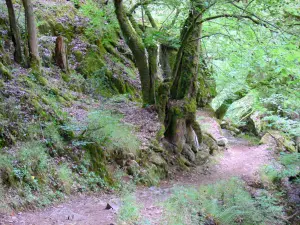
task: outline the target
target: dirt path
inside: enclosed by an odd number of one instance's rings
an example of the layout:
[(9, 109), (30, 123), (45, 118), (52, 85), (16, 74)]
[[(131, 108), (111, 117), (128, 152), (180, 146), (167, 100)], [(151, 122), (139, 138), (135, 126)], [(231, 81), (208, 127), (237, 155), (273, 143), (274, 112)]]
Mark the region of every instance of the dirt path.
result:
[(160, 222), (163, 211), (163, 209), (157, 205), (164, 201), (172, 192), (172, 187), (177, 186), (182, 186), (189, 187), (187, 186), (197, 187), (201, 185), (210, 184), (223, 180), (229, 179), (233, 177), (238, 177), (247, 180), (254, 180), (258, 175), (259, 169), (264, 165), (268, 164), (272, 158), (267, 145), (252, 146), (245, 140), (234, 137), (227, 132), (223, 131), (224, 135), (229, 141), (227, 150), (218, 154), (214, 159), (215, 161), (210, 166), (204, 167), (203, 166), (194, 168), (188, 171), (175, 175), (175, 179), (171, 181), (163, 182), (159, 188), (142, 189), (137, 191), (137, 198), (143, 207), (141, 212), (145, 221), (151, 222), (150, 224), (164, 224)]
[[(159, 224), (163, 210), (158, 204), (165, 200), (169, 196), (172, 191), (172, 187), (177, 186), (198, 186), (213, 183), (220, 180), (229, 179), (233, 177), (252, 178), (256, 176), (260, 167), (266, 164), (271, 160), (270, 151), (267, 150), (268, 146), (264, 145), (252, 146), (245, 140), (231, 136), (228, 132), (223, 131), (217, 126), (216, 122), (211, 119), (206, 114), (200, 113), (204, 120), (212, 126), (208, 129), (216, 135), (224, 135), (229, 141), (227, 149), (214, 157), (214, 163), (208, 167), (197, 167), (185, 172), (176, 175), (172, 181), (163, 181), (159, 187), (151, 187), (149, 188), (141, 187), (136, 190), (137, 201), (141, 207), (141, 214), (145, 224)], [(88, 196), (74, 197), (65, 203), (38, 211), (9, 216), (1, 224), (30, 225), (28, 224), (43, 225), (50, 224), (69, 225), (73, 224), (98, 225), (105, 225), (116, 224), (116, 211), (112, 210), (104, 210), (108, 202), (119, 202), (116, 196), (103, 194), (99, 196)]]

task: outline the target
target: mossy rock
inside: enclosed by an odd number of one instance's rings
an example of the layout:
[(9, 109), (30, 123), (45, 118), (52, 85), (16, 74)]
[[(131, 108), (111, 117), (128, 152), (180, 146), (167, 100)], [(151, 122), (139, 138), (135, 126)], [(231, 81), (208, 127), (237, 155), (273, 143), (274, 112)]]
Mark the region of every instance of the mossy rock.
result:
[(281, 132), (276, 130), (268, 130), (265, 135), (261, 138), (260, 143), (261, 144), (265, 144), (270, 145), (275, 147), (279, 150), (281, 151), (286, 150), (290, 152), (296, 152), (296, 147), (294, 142), (289, 138)]
[(189, 172), (190, 168), (189, 167), (193, 165), (183, 156), (181, 154), (177, 159), (177, 164), (180, 168), (184, 170), (188, 170)]
[(166, 161), (164, 160), (162, 156), (159, 155), (161, 154), (155, 153), (153, 151), (149, 157), (149, 162), (150, 162), (156, 165), (157, 166), (162, 167), (166, 167), (167, 165)]
[(159, 167), (153, 164), (149, 164), (151, 165), (147, 165), (145, 169), (140, 171), (139, 178), (139, 182), (147, 186), (154, 186), (158, 185), (160, 180), (163, 179), (167, 178), (168, 174), (168, 171), (164, 168)]
[(251, 112), (255, 103), (256, 102), (258, 97), (256, 92), (250, 92), (245, 96), (234, 102), (230, 105), (224, 117), (225, 120), (229, 120), (230, 121), (234, 124), (238, 124), (237, 125), (241, 122), (245, 122), (252, 113)]
[(209, 151), (209, 153), (212, 154), (216, 151), (218, 150), (218, 146), (217, 142), (211, 135), (207, 134), (203, 134), (203, 142), (207, 147), (208, 145)]
[(210, 155), (210, 150), (208, 146), (206, 144), (202, 143), (200, 147), (200, 151), (199, 152), (198, 151), (196, 155), (196, 159), (195, 161), (197, 165), (202, 165), (206, 163), (209, 159)]

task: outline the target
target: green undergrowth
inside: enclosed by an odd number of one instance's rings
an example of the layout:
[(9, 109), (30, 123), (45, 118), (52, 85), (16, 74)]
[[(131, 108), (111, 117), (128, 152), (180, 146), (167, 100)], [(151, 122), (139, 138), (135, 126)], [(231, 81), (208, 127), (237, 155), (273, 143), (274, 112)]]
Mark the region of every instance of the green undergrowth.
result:
[[(0, 132), (0, 189), (1, 201), (0, 210), (5, 211), (13, 209), (19, 210), (45, 206), (61, 200), (68, 195), (80, 192), (93, 192), (113, 188), (119, 181), (108, 172), (106, 166), (107, 160), (112, 160), (115, 155), (131, 153), (136, 154), (139, 147), (139, 142), (132, 132), (132, 127), (121, 122), (121, 116), (110, 111), (100, 110), (89, 113), (85, 121), (80, 122), (73, 122), (64, 110), (74, 103), (74, 99), (62, 79), (55, 89), (50, 82), (42, 83), (32, 75), (26, 76), (22, 75), (15, 80), (19, 85), (17, 89), (25, 93), (20, 96), (15, 92), (10, 96), (1, 93), (0, 116), (1, 127)], [(6, 84), (4, 91), (11, 91), (12, 86)], [(67, 82), (75, 82), (72, 77)]]
[(164, 217), (166, 224), (178, 225), (185, 224), (207, 224), (207, 223), (228, 225), (237, 224), (253, 225), (256, 224), (284, 224), (284, 221), (280, 220), (283, 214), (281, 206), (278, 206), (276, 199), (266, 192), (262, 192), (259, 197), (253, 198), (251, 196), (246, 190), (243, 182), (234, 178), (227, 181), (221, 181), (214, 184), (202, 186), (199, 189), (178, 187), (173, 190), (173, 193), (170, 197), (163, 205), (165, 210)]
[(56, 165), (54, 161), (47, 152), (47, 148), (41, 142), (29, 142), (22, 145), (12, 153), (1, 152), (0, 158), (1, 178), (0, 177), (1, 188), (6, 191), (5, 200), (3, 204), (10, 208), (19, 209), (29, 206), (44, 206), (54, 201), (63, 197), (64, 193), (68, 193), (69, 189), (72, 184), (70, 180), (66, 180), (64, 176), (62, 176), (62, 170)]
[(292, 178), (292, 182), (298, 184), (300, 184), (300, 153), (295, 152), (293, 153), (289, 153), (281, 152), (278, 161), (280, 165), (271, 164), (267, 165), (261, 169), (261, 175), (262, 179), (266, 184), (270, 185), (275, 184), (279, 184), (282, 179), (288, 178)]
[[(232, 225), (237, 224), (250, 225), (285, 224), (283, 208), (279, 203), (277, 199), (274, 195), (264, 190), (260, 192), (260, 194), (254, 198), (251, 195), (245, 188), (245, 184), (240, 180), (235, 178), (225, 181), (220, 181), (216, 183), (202, 186), (198, 188), (180, 187), (174, 187), (171, 194), (165, 202), (157, 203), (163, 210), (163, 216), (160, 224), (180, 225), (212, 224)], [(132, 189), (121, 192), (121, 206), (118, 215), (118, 222), (121, 224), (152, 224), (147, 219), (142, 217), (141, 212), (141, 208)]]
[(115, 189), (117, 192), (120, 198), (120, 208), (118, 212), (117, 217), (118, 224), (144, 224), (142, 219), (141, 216), (141, 206), (137, 201), (137, 199), (135, 193), (137, 189), (137, 185), (139, 184), (139, 180), (134, 177), (131, 179), (126, 181), (122, 178), (128, 177), (125, 172), (121, 170), (117, 170), (115, 174), (115, 178), (119, 181), (116, 186)]
[[(59, 152), (58, 148), (62, 148), (58, 145), (60, 140), (48, 139), (45, 142), (34, 141), (23, 143), (19, 143), (19, 145), (14, 147), (12, 151), (6, 152), (2, 149), (0, 156), (0, 186), (5, 194), (2, 204), (7, 208), (20, 209), (40, 207), (48, 205), (65, 198), (68, 195), (73, 193), (95, 191), (106, 189), (110, 185), (103, 174), (97, 174), (90, 169), (92, 163), (88, 154), (84, 155), (81, 163), (73, 162), (60, 157), (54, 157), (55, 152)], [(55, 148), (53, 143), (57, 144)]]
[(93, 141), (101, 145), (105, 146), (107, 150), (111, 151), (117, 149), (122, 149), (122, 151), (131, 152), (135, 154), (138, 149), (140, 144), (137, 138), (133, 135), (131, 126), (121, 123), (120, 121), (122, 117), (121, 116), (110, 111), (106, 111), (102, 110), (103, 111), (96, 111), (89, 113), (88, 118), (88, 125), (86, 131), (85, 136), (87, 136)]
[(139, 221), (140, 217), (140, 205), (138, 205), (136, 198), (134, 194), (127, 194), (121, 198), (122, 207), (120, 209), (118, 213), (118, 221), (121, 225), (122, 223), (129, 224), (134, 224)]
[(78, 147), (85, 147), (93, 145), (101, 146), (102, 150), (105, 151), (105, 154), (113, 154), (113, 152), (119, 150), (125, 153), (131, 153), (136, 154), (140, 146), (140, 142), (134, 134), (134, 127), (121, 121), (122, 117), (121, 115), (112, 111), (99, 109), (89, 112), (84, 122), (73, 121), (61, 127), (63, 130), (77, 133), (76, 138), (73, 139), (72, 144)]

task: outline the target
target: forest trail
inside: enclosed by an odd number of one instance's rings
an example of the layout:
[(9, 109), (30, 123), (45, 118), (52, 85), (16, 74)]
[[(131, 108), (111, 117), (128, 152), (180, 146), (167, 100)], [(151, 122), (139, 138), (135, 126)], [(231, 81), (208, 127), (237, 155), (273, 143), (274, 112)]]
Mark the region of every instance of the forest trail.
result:
[[(271, 155), (267, 145), (252, 145), (246, 140), (232, 136), (228, 131), (222, 131), (216, 121), (204, 112), (198, 112), (198, 117), (201, 117), (202, 125), (209, 125), (208, 130), (215, 136), (220, 136), (224, 135), (228, 140), (228, 144), (227, 149), (219, 153), (214, 157), (210, 165), (192, 168), (188, 171), (175, 174), (173, 179), (162, 181), (158, 187), (138, 187), (135, 193), (140, 210), (143, 224), (162, 224), (163, 207), (159, 203), (163, 202), (172, 192), (172, 188), (177, 186), (192, 187), (208, 184), (234, 177), (239, 177), (245, 180), (254, 180), (257, 175), (260, 168), (271, 160)], [(112, 194), (98, 194), (100, 195), (71, 197), (67, 202), (37, 211), (14, 214), (6, 218), (2, 224), (27, 225), (31, 224), (40, 225), (69, 225), (74, 224), (97, 225), (104, 225), (117, 224), (117, 211), (120, 206), (120, 199), (116, 196)], [(105, 210), (107, 203), (110, 203), (116, 209)]]

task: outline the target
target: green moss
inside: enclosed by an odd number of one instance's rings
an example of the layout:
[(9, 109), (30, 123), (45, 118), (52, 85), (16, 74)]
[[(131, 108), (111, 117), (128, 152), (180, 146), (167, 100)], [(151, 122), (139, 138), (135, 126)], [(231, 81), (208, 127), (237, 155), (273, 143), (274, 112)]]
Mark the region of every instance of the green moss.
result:
[(185, 99), (185, 112), (190, 113), (195, 113), (197, 109), (197, 103), (196, 99), (192, 98), (188, 99)]
[(48, 21), (44, 20), (42, 21), (38, 21), (38, 24), (37, 25), (39, 33), (43, 35), (50, 35), (48, 34), (52, 35), (53, 33), (51, 24)]
[(68, 41), (71, 41), (73, 38), (75, 34), (74, 30), (74, 26), (71, 24), (64, 23), (64, 24), (60, 22), (55, 24), (53, 30), (54, 30), (54, 34), (57, 36), (61, 36), (65, 37)]
[(12, 63), (10, 58), (9, 54), (7, 54), (2, 45), (2, 41), (0, 41), (0, 63), (2, 62), (4, 66), (10, 65)]
[(58, 96), (60, 93), (59, 89), (55, 87), (51, 87), (50, 93), (51, 92), (53, 94)]
[(190, 164), (187, 159), (186, 159), (182, 156), (180, 155), (177, 159), (178, 165), (179, 165), (181, 169), (186, 170), (190, 170), (188, 166), (190, 165)]
[(19, 82), (20, 82), (22, 83), (30, 89), (33, 90), (35, 90), (36, 85), (31, 79), (31, 78), (26, 75), (20, 75)]
[(32, 98), (31, 101), (32, 106), (33, 106), (37, 113), (38, 111), (39, 115), (42, 111), (43, 113), (43, 108), (37, 100), (38, 99)]
[(46, 78), (44, 78), (40, 72), (35, 71), (35, 72), (32, 73), (37, 81), (42, 85), (45, 86), (49, 85), (48, 84), (48, 82)]
[(93, 50), (89, 50), (81, 64), (80, 71), (85, 77), (90, 77), (97, 71), (98, 71), (105, 66), (105, 65), (99, 52)]
[(156, 90), (157, 95), (156, 97), (158, 110), (159, 118), (161, 122), (164, 122), (165, 118), (165, 116), (166, 106), (168, 101), (169, 95), (169, 91), (171, 83), (169, 82), (162, 82), (164, 83), (157, 84), (157, 92)]
[(3, 80), (0, 79), (0, 88), (3, 88), (5, 84), (4, 84)]
[(60, 94), (62, 95), (62, 96), (66, 101), (70, 101), (71, 103), (71, 101), (76, 99), (76, 97), (74, 97), (71, 93), (67, 92), (65, 93)]
[(145, 172), (146, 173), (140, 174), (139, 181), (140, 183), (145, 185), (148, 186), (154, 186), (158, 185), (161, 179), (165, 179), (167, 176), (167, 171), (165, 168), (157, 167), (156, 165), (152, 164), (149, 167), (148, 165)]
[(44, 104), (49, 105), (51, 104), (50, 100), (45, 96), (41, 96), (41, 99)]
[(159, 140), (157, 141), (161, 140), (162, 137), (163, 139), (165, 131), (165, 126), (163, 125), (162, 124), (159, 130), (156, 135), (156, 140)]
[(183, 118), (184, 117), (184, 113), (181, 107), (179, 106), (175, 106), (172, 108), (173, 114), (173, 115), (177, 117), (178, 118)]
[(62, 78), (65, 82), (69, 82), (70, 80), (70, 75), (65, 73), (61, 73)]
[(0, 62), (0, 73), (4, 78), (9, 80), (12, 79), (12, 75), (10, 71)]
[(59, 96), (58, 95), (57, 100), (60, 101), (58, 102), (63, 104), (66, 103), (66, 101), (63, 97)]
[(84, 57), (83, 58), (83, 53), (79, 50), (75, 50), (73, 53), (75, 57), (77, 62), (81, 62), (82, 61)]

